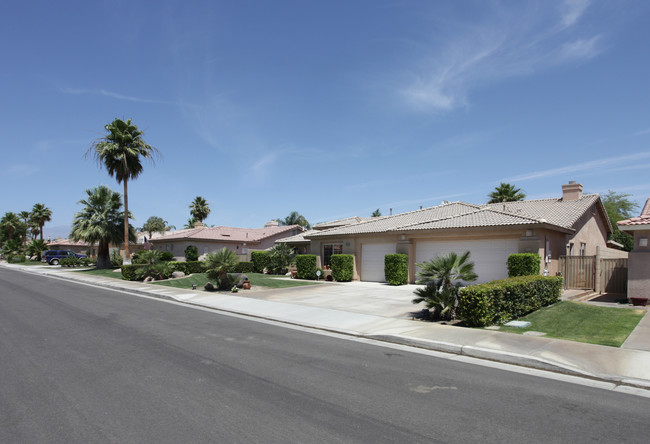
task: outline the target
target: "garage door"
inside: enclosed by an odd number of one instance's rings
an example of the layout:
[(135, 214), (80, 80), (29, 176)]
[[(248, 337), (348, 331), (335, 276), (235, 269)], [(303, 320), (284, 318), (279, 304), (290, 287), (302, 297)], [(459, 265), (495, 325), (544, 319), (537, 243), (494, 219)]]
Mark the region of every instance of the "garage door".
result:
[(466, 251), (470, 251), (470, 259), (475, 265), (474, 269), (479, 278), (473, 283), (482, 283), (507, 277), (507, 259), (510, 254), (518, 252), (518, 239), (496, 239), (494, 240), (458, 241), (428, 241), (417, 242), (416, 247), (416, 263), (421, 263), (432, 259), (438, 256), (445, 255), (451, 252), (455, 252), (460, 255)]
[(394, 243), (383, 243), (379, 244), (363, 244), (362, 247), (361, 274), (360, 279), (364, 281), (385, 282), (384, 267), (384, 256), (387, 254), (394, 254), (396, 251), (396, 247)]

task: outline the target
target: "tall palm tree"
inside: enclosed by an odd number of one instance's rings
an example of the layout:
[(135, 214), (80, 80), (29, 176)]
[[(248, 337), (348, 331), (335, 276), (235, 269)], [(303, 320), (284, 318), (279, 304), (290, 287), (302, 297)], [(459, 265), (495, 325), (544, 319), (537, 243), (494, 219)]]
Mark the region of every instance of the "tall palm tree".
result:
[(207, 218), (210, 213), (210, 209), (208, 203), (204, 198), (200, 196), (196, 196), (195, 198), (189, 206), (191, 215), (194, 220), (201, 223)]
[(24, 227), (19, 217), (16, 213), (11, 212), (7, 212), (0, 221), (0, 226), (6, 234), (8, 240), (12, 240), (14, 235), (15, 234), (20, 233), (22, 227)]
[(150, 238), (152, 237), (153, 233), (157, 232), (159, 233), (163, 233), (169, 229), (168, 222), (157, 216), (150, 216), (147, 220), (143, 226), (141, 231), (147, 232)]
[(49, 208), (45, 207), (45, 205), (40, 203), (36, 203), (33, 207), (31, 213), (31, 218), (35, 225), (39, 226), (40, 238), (43, 241), (43, 229), (45, 222), (51, 221), (52, 212)]
[(276, 219), (276, 221), (285, 226), (294, 225), (299, 225), (307, 229), (311, 229), (311, 225), (303, 215), (296, 211), (292, 211), (288, 216), (283, 219)]
[(382, 214), (379, 208), (372, 212), (371, 217), (381, 217), (382, 215)]
[[(76, 213), (72, 225), (71, 238), (75, 241), (81, 240), (91, 244), (98, 243), (98, 249), (97, 268), (110, 268), (109, 243), (119, 244), (122, 240), (122, 229), (124, 214), (121, 210), (122, 206), (121, 195), (106, 186), (101, 185), (95, 188), (86, 190), (87, 197), (78, 202), (85, 206), (80, 212)], [(128, 240), (135, 240), (135, 230), (129, 226)]]
[(494, 191), (488, 194), (489, 199), (488, 203), (496, 203), (518, 201), (525, 199), (526, 195), (521, 189), (515, 187), (514, 185), (506, 183), (501, 183), (497, 188), (496, 186)]
[(115, 177), (118, 183), (124, 183), (124, 217), (123, 226), (125, 255), (124, 260), (128, 262), (129, 254), (129, 235), (128, 180), (135, 180), (143, 171), (142, 159), (153, 161), (159, 153), (157, 149), (147, 144), (143, 138), (144, 133), (129, 119), (125, 121), (117, 118), (112, 122), (104, 126), (108, 133), (106, 136), (93, 142), (86, 155), (92, 152), (95, 158), (101, 166), (105, 167), (111, 177)]
[(27, 211), (21, 211), (18, 215), (23, 221), (27, 229), (31, 228), (30, 224), (31, 220), (31, 212)]

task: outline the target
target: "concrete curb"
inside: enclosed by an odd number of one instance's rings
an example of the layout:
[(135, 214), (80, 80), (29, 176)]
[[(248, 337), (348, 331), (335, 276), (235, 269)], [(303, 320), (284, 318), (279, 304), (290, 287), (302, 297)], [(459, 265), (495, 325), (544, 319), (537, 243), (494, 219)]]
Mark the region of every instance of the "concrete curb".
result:
[(396, 334), (367, 334), (357, 331), (328, 327), (307, 322), (297, 322), (276, 316), (260, 315), (244, 311), (222, 308), (187, 300), (141, 288), (133, 288), (127, 285), (122, 285), (120, 281), (99, 284), (85, 279), (79, 279), (74, 276), (62, 276), (58, 273), (46, 272), (41, 272), (24, 267), (5, 267), (25, 272), (73, 282), (161, 299), (212, 310), (216, 312), (232, 314), (249, 318), (261, 319), (289, 325), (377, 341), (402, 345), (440, 352), (523, 367), (590, 379), (610, 383), (621, 386), (650, 390), (650, 380), (603, 374), (591, 373), (576, 367), (533, 356), (469, 345), (462, 345), (449, 342), (417, 338)]

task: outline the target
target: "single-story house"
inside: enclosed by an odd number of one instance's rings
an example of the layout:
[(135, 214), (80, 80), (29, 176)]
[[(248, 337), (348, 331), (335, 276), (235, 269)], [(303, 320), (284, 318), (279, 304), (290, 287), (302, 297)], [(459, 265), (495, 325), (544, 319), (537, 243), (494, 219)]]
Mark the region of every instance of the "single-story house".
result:
[(322, 230), (314, 230), (304, 234), (302, 239), (309, 240), (309, 251), (317, 256), (320, 267), (329, 265), (331, 254), (353, 254), (355, 259), (354, 279), (384, 282), (384, 255), (403, 252), (409, 256), (409, 282), (415, 282), (418, 264), (453, 251), (459, 253), (470, 251), (479, 283), (507, 277), (507, 257), (513, 253), (530, 252), (540, 254), (542, 271), (550, 275), (557, 275), (559, 258), (563, 255), (595, 255), (599, 249), (608, 249), (607, 239), (613, 228), (598, 194), (582, 195), (582, 184), (572, 182), (562, 186), (562, 197), (558, 198), (475, 205), (462, 202), (445, 202), (441, 205), (400, 214), (362, 220)]
[[(47, 243), (48, 249), (69, 250), (81, 254), (85, 254), (91, 257), (97, 257), (97, 244), (93, 244), (91, 245), (83, 241), (74, 241), (70, 239), (62, 239), (58, 239)], [(145, 245), (130, 243), (129, 247), (130, 253), (133, 253), (143, 249)], [(113, 251), (123, 252), (123, 242), (119, 245), (109, 244), (109, 251)]]
[(243, 260), (250, 260), (250, 250), (266, 250), (273, 246), (277, 239), (296, 235), (302, 232), (303, 228), (298, 225), (280, 226), (277, 221), (270, 221), (262, 228), (244, 228), (220, 226), (216, 227), (208, 227), (198, 224), (195, 228), (155, 233), (148, 241), (156, 250), (172, 252), (177, 260), (184, 260), (184, 250), (191, 245), (197, 247), (199, 255), (203, 256), (208, 253), (220, 250), (225, 247), (233, 251)]
[(617, 225), (621, 231), (631, 234), (634, 238), (634, 246), (628, 257), (628, 285), (627, 289), (629, 298), (650, 298), (650, 247), (649, 243), (650, 235), (650, 197), (646, 202), (639, 217), (637, 217), (617, 222)]

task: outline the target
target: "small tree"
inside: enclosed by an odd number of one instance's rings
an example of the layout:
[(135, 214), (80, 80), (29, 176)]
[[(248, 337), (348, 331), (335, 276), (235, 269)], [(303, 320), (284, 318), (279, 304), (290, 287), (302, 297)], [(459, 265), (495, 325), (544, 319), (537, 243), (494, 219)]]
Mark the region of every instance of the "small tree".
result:
[(148, 233), (150, 239), (153, 235), (154, 232), (163, 233), (168, 230), (168, 222), (160, 217), (156, 216), (150, 216), (147, 220), (143, 226), (141, 231)]
[(285, 226), (294, 225), (299, 225), (307, 229), (311, 229), (311, 225), (303, 215), (296, 211), (292, 211), (288, 216), (283, 219), (276, 219), (276, 221)]
[(515, 187), (514, 185), (506, 183), (500, 183), (499, 187), (496, 187), (494, 191), (488, 194), (489, 199), (488, 203), (497, 203), (504, 202), (519, 201), (525, 199), (526, 195), (521, 189)]
[(269, 263), (267, 264), (267, 268), (271, 274), (285, 274), (287, 271), (289, 266), (294, 263), (294, 257), (292, 248), (285, 243), (277, 243), (269, 251)]
[(446, 256), (440, 256), (421, 264), (415, 264), (422, 269), (417, 273), (418, 279), (416, 283), (425, 285), (425, 287), (416, 289), (414, 293), (418, 296), (411, 301), (415, 304), (425, 302), (427, 309), (432, 310), (434, 317), (451, 320), (455, 318), (458, 304), (458, 292), (463, 283), (475, 281), (478, 277), (474, 271), (474, 263), (469, 261), (470, 252), (468, 251), (459, 256), (453, 251)]
[(41, 261), (42, 257), (42, 252), (48, 249), (47, 244), (45, 241), (38, 239), (33, 239), (27, 246), (27, 251), (30, 256), (36, 256), (37, 261)]
[(228, 273), (233, 271), (238, 261), (237, 255), (231, 250), (225, 247), (218, 251), (207, 254), (205, 260), (208, 278), (217, 281), (219, 289), (229, 289)]
[(627, 233), (621, 232), (616, 223), (621, 220), (628, 219), (635, 216), (633, 212), (638, 208), (638, 204), (629, 199), (630, 195), (625, 193), (620, 193), (610, 190), (602, 198), (603, 205), (613, 226), (614, 232), (610, 235), (610, 239), (623, 245), (626, 251), (631, 251), (634, 246), (633, 237)]
[(382, 215), (382, 214), (379, 208), (372, 212), (371, 217), (381, 217)]
[(195, 245), (190, 245), (185, 249), (184, 253), (186, 261), (197, 261), (199, 257), (198, 249)]

